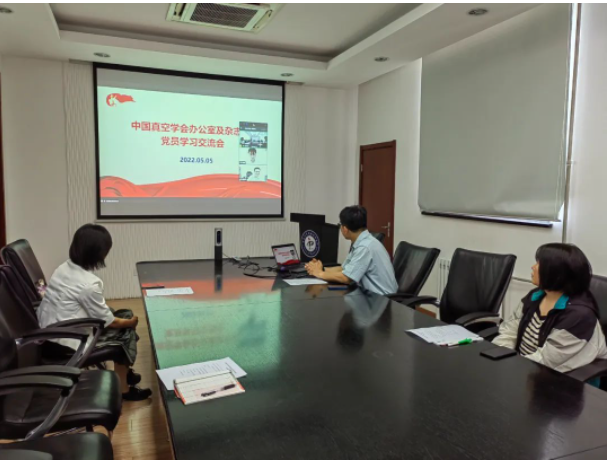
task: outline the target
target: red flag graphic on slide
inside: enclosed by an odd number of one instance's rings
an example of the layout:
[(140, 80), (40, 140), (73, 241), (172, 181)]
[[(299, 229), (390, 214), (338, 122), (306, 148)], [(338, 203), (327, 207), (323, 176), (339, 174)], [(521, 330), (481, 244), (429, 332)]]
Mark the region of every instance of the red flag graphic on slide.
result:
[(113, 106), (117, 104), (115, 103), (135, 102), (135, 101), (132, 96), (128, 95), (120, 94), (116, 93), (112, 93), (107, 96), (106, 101), (108, 106)]

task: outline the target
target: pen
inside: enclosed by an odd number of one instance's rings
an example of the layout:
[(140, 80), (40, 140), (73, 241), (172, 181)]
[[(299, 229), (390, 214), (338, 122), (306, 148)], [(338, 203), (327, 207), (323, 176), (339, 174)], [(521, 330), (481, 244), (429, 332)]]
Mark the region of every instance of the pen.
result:
[(474, 341), (473, 340), (469, 338), (456, 342), (446, 344), (449, 347), (461, 345), (470, 344)]
[(211, 391), (204, 393), (201, 394), (201, 397), (207, 397), (215, 394), (215, 393), (231, 389), (237, 386), (234, 384), (229, 384), (231, 385), (227, 385), (219, 389)]

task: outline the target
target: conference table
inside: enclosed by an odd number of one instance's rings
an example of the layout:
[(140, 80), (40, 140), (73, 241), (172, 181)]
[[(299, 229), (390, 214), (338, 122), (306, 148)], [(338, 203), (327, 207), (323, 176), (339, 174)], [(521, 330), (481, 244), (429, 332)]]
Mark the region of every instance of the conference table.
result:
[[(257, 258), (261, 271), (252, 266), (245, 269), (230, 261), (199, 260), (142, 262), (137, 267), (157, 369), (230, 357), (248, 373), (241, 380), (245, 393), (186, 406), (159, 382), (176, 459), (505, 459), (605, 459), (607, 442), (606, 393), (518, 356), (494, 362), (479, 354), (493, 345), (484, 342), (450, 348), (428, 344), (404, 330), (443, 325), (440, 321), (383, 297), (356, 289), (347, 290), (327, 285), (290, 286), (268, 269), (272, 259)], [(147, 296), (150, 285), (171, 288), (191, 287), (193, 294), (162, 296)]]

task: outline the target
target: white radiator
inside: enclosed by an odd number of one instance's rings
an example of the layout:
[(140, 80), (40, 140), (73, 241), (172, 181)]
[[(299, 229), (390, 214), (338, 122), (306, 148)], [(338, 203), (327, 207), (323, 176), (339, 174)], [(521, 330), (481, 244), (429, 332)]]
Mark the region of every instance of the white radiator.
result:
[(438, 294), (437, 298), (440, 300), (444, 291), (445, 287), (447, 283), (449, 271), (451, 260), (449, 259), (445, 259), (439, 258), (438, 263), (439, 268), (438, 287)]

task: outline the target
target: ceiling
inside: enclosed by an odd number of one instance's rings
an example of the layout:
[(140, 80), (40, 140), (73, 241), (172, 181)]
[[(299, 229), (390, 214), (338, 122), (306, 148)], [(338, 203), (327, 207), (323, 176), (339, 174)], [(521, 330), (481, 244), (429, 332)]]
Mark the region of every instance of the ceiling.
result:
[(314, 5), (303, 3), (285, 4), (263, 30), (257, 33), (251, 33), (165, 21), (169, 3), (147, 4), (64, 4), (50, 4), (61, 30), (83, 30), (87, 28), (95, 28), (167, 38), (194, 40), (241, 47), (267, 49), (288, 54), (294, 53), (315, 58), (332, 58), (416, 7), (419, 4), (352, 4), (318, 4)]
[[(1, 4), (13, 10), (13, 14), (0, 14), (0, 54), (63, 60), (100, 61), (120, 64), (258, 78), (279, 79), (329, 87), (350, 87), (372, 79), (533, 8), (539, 4), (349, 4), (285, 4), (264, 29), (257, 33), (227, 30), (188, 24), (172, 23), (165, 20), (170, 3), (144, 4)], [(467, 14), (472, 8), (487, 8), (489, 13), (475, 17)], [(103, 59), (93, 56), (97, 52), (107, 53), (111, 58)], [(387, 56), (387, 62), (375, 62), (374, 57)], [(292, 73), (292, 77), (281, 77), (281, 73)]]

